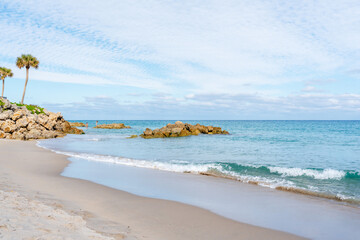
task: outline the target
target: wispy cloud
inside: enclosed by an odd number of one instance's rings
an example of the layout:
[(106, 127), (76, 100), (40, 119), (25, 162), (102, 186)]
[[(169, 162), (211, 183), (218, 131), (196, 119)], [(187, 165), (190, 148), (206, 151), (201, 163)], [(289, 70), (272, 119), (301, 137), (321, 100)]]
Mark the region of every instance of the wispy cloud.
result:
[[(271, 105), (273, 101), (294, 101), (299, 98), (306, 102), (308, 98), (298, 92), (316, 92), (320, 90), (317, 86), (327, 84), (341, 84), (341, 80), (354, 75), (347, 69), (358, 69), (360, 64), (360, 6), (356, 0), (332, 1), (278, 1), (197, 1), (121, 1), (111, 0), (105, 1), (65, 0), (61, 1), (39, 0), (0, 0), (0, 26), (3, 33), (0, 39), (0, 65), (14, 64), (14, 58), (22, 53), (30, 52), (41, 60), (41, 68), (32, 74), (33, 79), (42, 81), (99, 85), (127, 86), (148, 91), (152, 93), (163, 92), (169, 94), (161, 100), (190, 101), (186, 96), (198, 96), (202, 94), (211, 96), (215, 99), (218, 93), (222, 96), (250, 96), (265, 100), (262, 105)], [(325, 93), (342, 100), (349, 91), (337, 89), (337, 93)], [(198, 102), (197, 104), (210, 106), (214, 101)], [(15, 70), (15, 75), (23, 77), (24, 71)], [(288, 105), (282, 104), (283, 109), (291, 109)], [(351, 106), (346, 104), (339, 106), (347, 109)], [(120, 100), (117, 96), (108, 96)], [(132, 94), (138, 94), (135, 89)], [(353, 93), (360, 93), (354, 89)]]
[(61, 112), (68, 108), (67, 117), (74, 119), (79, 119), (85, 116), (89, 119), (99, 119), (99, 117), (105, 119), (138, 119), (155, 119), (263, 119), (266, 117), (269, 119), (356, 119), (360, 112), (360, 95), (352, 94), (347, 94), (337, 95), (318, 93), (307, 93), (305, 94), (293, 95), (285, 97), (274, 97), (252, 94), (205, 94), (193, 95), (180, 99), (166, 95), (158, 94), (151, 99), (140, 103), (136, 101), (124, 101), (120, 102), (115, 99), (103, 96), (91, 97), (85, 98), (83, 102), (76, 102), (68, 104), (49, 104), (46, 106)]

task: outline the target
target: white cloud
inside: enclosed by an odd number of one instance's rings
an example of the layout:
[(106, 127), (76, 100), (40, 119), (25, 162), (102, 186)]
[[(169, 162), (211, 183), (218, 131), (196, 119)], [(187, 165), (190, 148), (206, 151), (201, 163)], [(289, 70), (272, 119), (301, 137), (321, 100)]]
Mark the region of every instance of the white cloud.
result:
[[(28, 51), (40, 59), (41, 66), (39, 70), (31, 72), (33, 79), (44, 81), (102, 85), (127, 86), (146, 89), (152, 92), (165, 92), (170, 95), (163, 96), (161, 100), (182, 101), (196, 101), (196, 96), (205, 95), (224, 94), (228, 96), (251, 96), (261, 102), (262, 107), (288, 100), (286, 111), (297, 108), (296, 104), (305, 108), (310, 107), (296, 102), (301, 100), (307, 102), (307, 95), (299, 95), (291, 99), (289, 92), (303, 92), (316, 93), (318, 85), (329, 83), (340, 75), (346, 77), (350, 69), (358, 69), (360, 62), (360, 6), (356, 0), (331, 1), (262, 1), (258, 0), (238, 1), (154, 1), (150, 0), (134, 1), (101, 0), (88, 1), (14, 0), (0, 0), (0, 27), (4, 33), (0, 39), (0, 64), (6, 65), (13, 64), (13, 58)], [(356, 108), (357, 99), (353, 99), (351, 104), (345, 104), (343, 100), (339, 100), (340, 108)], [(226, 98), (218, 102), (222, 106), (232, 105), (230, 99)], [(345, 90), (336, 89), (344, 94), (336, 95), (334, 99), (344, 99)], [(204, 102), (200, 101), (196, 104), (214, 106), (212, 101)], [(15, 75), (23, 78), (24, 72), (15, 70)], [(319, 99), (327, 107), (325, 97)], [(246, 106), (251, 105), (251, 101), (245, 101)], [(283, 87), (287, 84), (297, 85), (290, 87)], [(305, 82), (304, 89), (298, 86)]]

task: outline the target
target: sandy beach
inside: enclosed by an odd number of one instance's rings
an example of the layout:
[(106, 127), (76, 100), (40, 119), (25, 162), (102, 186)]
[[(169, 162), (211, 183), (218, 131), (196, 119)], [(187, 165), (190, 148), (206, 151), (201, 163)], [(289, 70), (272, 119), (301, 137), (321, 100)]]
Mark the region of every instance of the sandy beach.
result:
[(69, 162), (66, 157), (38, 147), (35, 142), (0, 141), (0, 197), (1, 201), (0, 212), (2, 217), (0, 223), (0, 238), (7, 239), (37, 239), (41, 237), (45, 239), (186, 239), (303, 239), (291, 234), (241, 223), (220, 216), (206, 210), (177, 202), (141, 197), (87, 181), (64, 177), (60, 175)]

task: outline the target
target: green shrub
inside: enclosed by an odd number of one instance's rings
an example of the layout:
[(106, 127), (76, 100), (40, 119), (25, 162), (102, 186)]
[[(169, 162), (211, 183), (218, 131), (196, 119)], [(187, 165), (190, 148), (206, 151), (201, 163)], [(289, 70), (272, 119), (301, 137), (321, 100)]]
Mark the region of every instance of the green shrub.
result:
[(30, 105), (17, 103), (13, 102), (15, 103), (12, 102), (12, 104), (15, 104), (20, 107), (25, 106), (27, 109), (28, 110), (33, 114), (45, 114), (44, 112), (44, 108), (40, 107), (36, 105)]

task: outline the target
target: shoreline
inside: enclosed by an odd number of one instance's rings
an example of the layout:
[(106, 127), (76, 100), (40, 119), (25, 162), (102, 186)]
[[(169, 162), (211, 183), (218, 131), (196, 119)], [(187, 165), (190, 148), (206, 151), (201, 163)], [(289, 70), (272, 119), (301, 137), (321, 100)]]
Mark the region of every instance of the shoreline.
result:
[[(180, 158), (180, 160), (168, 161), (172, 156), (168, 156), (164, 153), (167, 158), (158, 157), (161, 154), (143, 155), (134, 155), (134, 151), (128, 142), (122, 141), (123, 145), (127, 146), (131, 149), (128, 153), (126, 149), (119, 151), (104, 151), (96, 146), (94, 144), (100, 141), (99, 146), (103, 145), (102, 140), (106, 139), (106, 135), (102, 135), (98, 133), (89, 132), (89, 136), (85, 138), (83, 142), (70, 137), (77, 144), (81, 142), (88, 148), (92, 143), (95, 151), (90, 150), (88, 151), (74, 148), (60, 147), (65, 141), (53, 142), (39, 142), (38, 146), (66, 156), (105, 163), (111, 163), (129, 166), (180, 173), (196, 174), (227, 179), (282, 191), (337, 201), (343, 204), (360, 208), (360, 199), (357, 191), (353, 192), (349, 191), (350, 187), (356, 187), (354, 183), (359, 180), (359, 170), (343, 170), (346, 168), (326, 167), (321, 168), (313, 166), (309, 167), (294, 165), (294, 167), (285, 164), (285, 166), (266, 163), (268, 162), (251, 164), (228, 161), (217, 161), (210, 156), (210, 161), (205, 160), (205, 162), (197, 161), (196, 158)], [(138, 142), (134, 145), (141, 144), (145, 144), (142, 142)], [(116, 150), (116, 144), (111, 145)], [(189, 142), (196, 138), (189, 138)], [(333, 182), (335, 187), (331, 189)], [(154, 146), (160, 147), (158, 143)], [(119, 144), (118, 140), (114, 141)]]
[(1, 190), (17, 192), (28, 199), (39, 201), (44, 204), (54, 206), (74, 215), (82, 217), (86, 222), (86, 226), (99, 233), (115, 239), (234, 239), (240, 238), (251, 239), (305, 239), (291, 234), (238, 222), (221, 216), (204, 209), (173, 201), (143, 197), (88, 181), (79, 179), (60, 176), (70, 162), (66, 156), (57, 154), (36, 146), (36, 142), (0, 141), (1, 158), (0, 162)]

